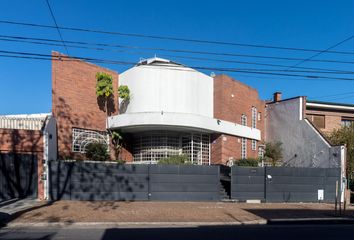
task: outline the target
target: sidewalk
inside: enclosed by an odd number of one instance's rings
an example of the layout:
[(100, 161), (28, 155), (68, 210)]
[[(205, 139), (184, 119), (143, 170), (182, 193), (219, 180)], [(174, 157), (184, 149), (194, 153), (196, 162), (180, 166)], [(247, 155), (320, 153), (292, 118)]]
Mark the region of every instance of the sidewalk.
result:
[(336, 221), (350, 223), (354, 223), (354, 208), (350, 207), (346, 212), (346, 215), (339, 218), (334, 216), (334, 204), (291, 204), (287, 203), (275, 204), (256, 204), (213, 202), (124, 202), (102, 201), (89, 202), (87, 201), (59, 201), (54, 203), (44, 202), (38, 202), (32, 209), (22, 210), (16, 213), (11, 214), (9, 227), (29, 226), (91, 226), (95, 225), (124, 226), (149, 226), (166, 225), (170, 226), (217, 225), (239, 225), (262, 224), (272, 223), (276, 224), (288, 222), (289, 223), (300, 223), (308, 221), (315, 223), (322, 221), (331, 222)]

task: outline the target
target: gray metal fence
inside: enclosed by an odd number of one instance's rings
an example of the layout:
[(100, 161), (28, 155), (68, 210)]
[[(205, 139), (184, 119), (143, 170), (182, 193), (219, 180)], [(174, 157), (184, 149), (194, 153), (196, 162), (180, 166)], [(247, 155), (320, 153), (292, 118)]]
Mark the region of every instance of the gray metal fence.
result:
[(52, 200), (64, 199), (71, 200), (167, 200), (191, 201), (196, 200), (219, 200), (219, 166), (195, 166), (191, 165), (187, 166), (171, 165), (120, 165), (112, 163), (88, 162), (80, 162), (52, 161), (50, 164), (50, 196)]
[(4, 153), (0, 153), (0, 201), (9, 200), (15, 198), (37, 198), (38, 186), (37, 179), (38, 181), (37, 164), (38, 164), (36, 155), (32, 154), (24, 154)]
[(319, 195), (323, 195), (323, 202), (335, 202), (335, 191), (336, 181), (340, 182), (340, 168), (301, 168), (279, 167), (267, 167), (263, 168), (257, 167), (240, 167), (234, 166), (232, 169), (231, 198), (241, 201), (250, 200), (259, 200), (269, 202), (315, 202), (319, 201)]

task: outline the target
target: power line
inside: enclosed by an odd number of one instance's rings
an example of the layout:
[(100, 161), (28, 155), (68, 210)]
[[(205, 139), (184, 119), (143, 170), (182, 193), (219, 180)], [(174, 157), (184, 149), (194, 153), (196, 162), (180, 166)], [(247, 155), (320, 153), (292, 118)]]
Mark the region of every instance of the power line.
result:
[[(332, 77), (313, 75), (290, 74), (286, 73), (266, 72), (259, 71), (255, 71), (241, 70), (233, 68), (224, 68), (210, 67), (194, 66), (189, 67), (193, 69), (204, 70), (211, 70), (223, 72), (231, 72), (246, 73), (250, 73), (264, 75), (286, 76), (293, 77), (300, 77), (312, 79), (324, 79), (335, 80), (354, 81), (354, 78)], [(58, 59), (62, 59), (67, 60), (65, 59), (79, 60), (83, 60), (93, 62), (105, 63), (110, 64), (131, 65), (135, 65), (135, 63), (123, 61), (119, 61), (103, 59), (99, 59), (86, 57), (66, 56), (61, 55)], [(10, 54), (15, 54), (29, 56), (34, 57), (46, 58), (50, 58), (53, 56), (46, 54), (33, 53), (23, 52), (19, 52), (0, 50), (1, 53)], [(184, 71), (185, 67), (183, 66), (172, 66), (167, 68), (172, 68)], [(160, 64), (162, 65), (156, 64), (154, 66), (166, 67), (166, 65)]]
[(307, 61), (311, 61), (314, 58), (340, 45), (354, 38), (354, 35), (353, 35), (349, 37), (329, 47), (322, 51), (315, 54), (310, 57), (300, 61), (292, 66), (286, 69), (287, 70), (292, 69), (290, 68), (296, 67)]
[[(34, 27), (47, 28), (58, 28), (64, 30), (86, 32), (104, 34), (125, 36), (129, 37), (146, 38), (166, 40), (178, 41), (198, 43), (209, 44), (225, 45), (245, 47), (262, 48), (276, 49), (283, 50), (297, 51), (312, 52), (321, 52), (324, 50), (312, 49), (299, 48), (291, 47), (287, 47), (268, 45), (249, 44), (229, 42), (194, 39), (174, 37), (154, 35), (143, 34), (133, 33), (126, 33), (114, 31), (109, 31), (92, 29), (71, 27), (57, 26), (48, 25), (42, 24), (31, 23), (12, 21), (4, 20), (0, 20), (0, 23), (5, 24), (17, 25)], [(344, 54), (354, 55), (354, 52), (338, 51), (332, 51), (328, 50), (327, 53)]]
[[(240, 64), (253, 65), (275, 67), (290, 67), (290, 66), (278, 64), (261, 63), (257, 62), (242, 61), (219, 59), (205, 58), (199, 57), (183, 56), (169, 55), (163, 54), (160, 56), (167, 57), (187, 59), (206, 61), (211, 61), (229, 63), (236, 63)], [(40, 45), (57, 46), (62, 46), (61, 44), (53, 43), (54, 42), (59, 42), (61, 41), (50, 39), (37, 38), (33, 38), (14, 36), (0, 35), (0, 41), (19, 42), (29, 43), (34, 44)], [(133, 52), (124, 50), (110, 49), (98, 47), (90, 47), (86, 46), (90, 43), (84, 43), (84, 46), (70, 45), (65, 45), (68, 47), (86, 49), (104, 51), (108, 51), (133, 54), (150, 54), (150, 52)], [(344, 71), (342, 70), (322, 68), (298, 67), (294, 67), (298, 69), (315, 70), (325, 71), (326, 72), (312, 71), (301, 71), (297, 70), (294, 72), (302, 72), (323, 73), (328, 73), (337, 74), (335, 73), (344, 74), (352, 74), (353, 72)], [(79, 44), (83, 42), (71, 41), (63, 41), (67, 43), (73, 42)], [(32, 39), (36, 41), (29, 41), (25, 39)], [(287, 71), (285, 70), (277, 70), (280, 71)], [(347, 62), (353, 64), (354, 62)], [(129, 47), (130, 50), (133, 47)], [(268, 71), (273, 69), (268, 69)]]
[(69, 55), (69, 52), (66, 46), (61, 33), (55, 18), (54, 14), (50, 5), (49, 0), (46, 0), (47, 5), (49, 9), (50, 13), (55, 24), (57, 30), (60, 37), (61, 41), (62, 42), (67, 54)]

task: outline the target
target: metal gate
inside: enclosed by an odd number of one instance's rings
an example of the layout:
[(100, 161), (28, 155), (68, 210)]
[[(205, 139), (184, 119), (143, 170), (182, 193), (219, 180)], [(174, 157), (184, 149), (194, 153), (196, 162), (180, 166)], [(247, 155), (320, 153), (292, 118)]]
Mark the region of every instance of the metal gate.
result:
[(0, 153), (0, 201), (9, 200), (15, 198), (37, 198), (38, 186), (37, 182), (38, 180), (37, 164), (37, 159), (36, 155), (32, 154)]
[(232, 166), (231, 183), (231, 198), (240, 201), (253, 200), (257, 200), (269, 202), (315, 202), (319, 201), (328, 202), (334, 202), (336, 193), (336, 182), (340, 182), (340, 174), (341, 172), (339, 168), (303, 168), (281, 167), (246, 167)]

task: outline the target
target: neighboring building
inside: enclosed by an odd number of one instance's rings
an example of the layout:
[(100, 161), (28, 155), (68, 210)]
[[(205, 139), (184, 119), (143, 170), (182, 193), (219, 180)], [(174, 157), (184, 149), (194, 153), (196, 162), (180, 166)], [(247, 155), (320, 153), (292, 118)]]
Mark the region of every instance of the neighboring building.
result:
[(344, 166), (345, 160), (345, 146), (334, 146), (329, 143), (323, 135), (306, 117), (307, 110), (306, 107), (307, 106), (306, 97), (298, 97), (282, 100), (280, 93), (276, 93), (274, 97), (274, 101), (267, 103), (267, 113), (266, 138), (268, 142), (275, 142), (279, 141), (282, 143), (283, 155), (282, 166), (299, 167), (309, 167), (332, 168)]
[[(57, 149), (56, 126), (55, 119), (49, 114), (30, 114), (8, 115), (0, 115), (0, 161), (0, 170), (11, 168), (11, 171), (18, 172), (13, 176), (8, 176), (11, 180), (11, 184), (4, 186), (6, 189), (1, 190), (10, 193), (8, 197), (18, 196), (25, 197), (29, 194), (35, 194), (40, 199), (44, 199), (48, 196), (47, 187), (47, 181), (45, 181), (47, 174), (47, 167), (48, 160), (53, 160), (57, 159)], [(0, 200), (6, 200), (6, 196), (0, 193)], [(2, 176), (6, 178), (6, 172)], [(32, 182), (37, 180), (37, 184)], [(39, 176), (34, 179), (33, 176)], [(6, 164), (3, 160), (8, 161)], [(35, 170), (32, 166), (36, 166)]]
[(327, 134), (343, 126), (348, 126), (354, 123), (354, 104), (347, 104), (327, 102), (323, 102), (317, 101), (307, 100), (306, 105), (306, 117), (319, 129), (324, 133)]

